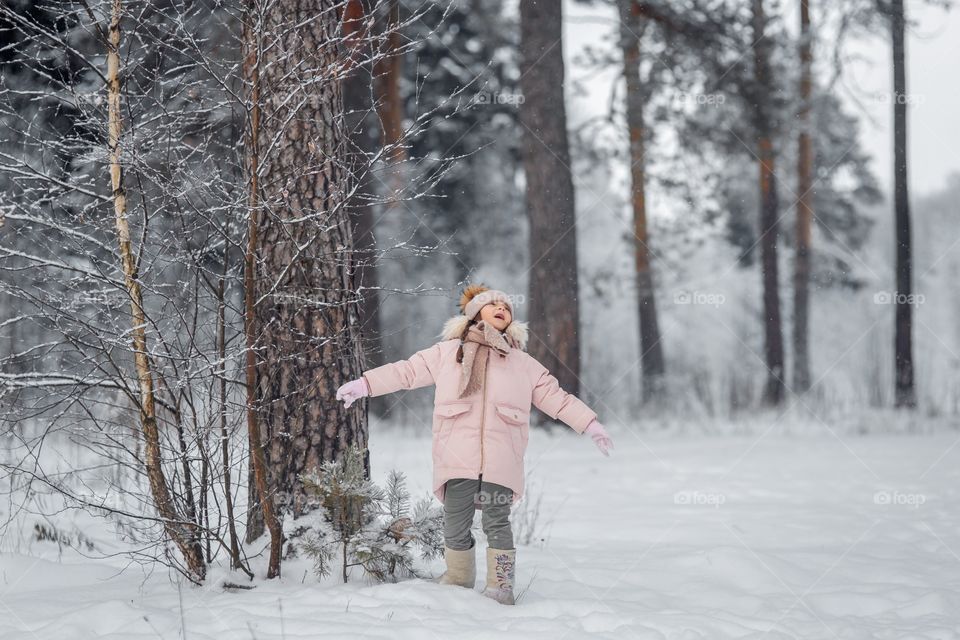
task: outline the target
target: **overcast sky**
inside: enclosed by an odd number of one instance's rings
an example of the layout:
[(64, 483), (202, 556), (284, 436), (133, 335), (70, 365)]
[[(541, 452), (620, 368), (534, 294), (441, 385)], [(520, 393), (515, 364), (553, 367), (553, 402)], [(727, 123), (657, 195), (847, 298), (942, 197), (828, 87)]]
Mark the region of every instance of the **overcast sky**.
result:
[[(960, 174), (960, 29), (960, 5), (950, 11), (929, 7), (924, 0), (906, 0), (908, 14), (917, 23), (909, 29), (907, 47), (908, 69), (907, 88), (908, 92), (909, 182), (914, 196), (943, 188), (950, 173)], [(851, 110), (861, 119), (861, 141), (865, 150), (874, 157), (873, 168), (884, 189), (889, 193), (892, 185), (892, 105), (889, 98), (892, 88), (891, 51), (888, 33), (848, 42), (845, 48), (845, 74), (836, 88)], [(569, 67), (576, 52), (586, 43), (607, 40), (615, 15), (608, 7), (585, 5), (569, 0), (565, 4), (565, 55)], [(574, 101), (573, 118), (604, 107), (608, 96), (609, 80), (597, 78), (594, 86), (601, 95), (601, 100), (567, 96)], [(794, 29), (798, 20), (797, 0), (783, 0), (782, 9), (789, 28)], [(567, 69), (580, 77), (575, 68)], [(828, 51), (819, 50), (825, 57)]]
[[(918, 0), (906, 0), (907, 10), (917, 24), (909, 28), (907, 46), (907, 90), (911, 99), (908, 103), (909, 181), (916, 194), (942, 188), (949, 173), (960, 173), (960, 25), (960, 5), (949, 11), (933, 8)], [(858, 96), (863, 122), (862, 138), (865, 148), (876, 158), (875, 171), (888, 191), (892, 184), (892, 106), (886, 98), (892, 90), (891, 50), (888, 41), (874, 38), (848, 47), (850, 52), (864, 56), (864, 61), (850, 61), (846, 75), (844, 96), (854, 109), (852, 94)]]

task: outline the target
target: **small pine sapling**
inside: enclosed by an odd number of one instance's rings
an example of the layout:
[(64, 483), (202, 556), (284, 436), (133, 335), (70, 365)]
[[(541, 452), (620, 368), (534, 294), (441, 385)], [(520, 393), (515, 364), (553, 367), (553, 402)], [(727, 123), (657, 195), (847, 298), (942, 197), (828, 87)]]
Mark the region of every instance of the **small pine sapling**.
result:
[(423, 559), (430, 559), (440, 554), (442, 547), (442, 508), (432, 505), (429, 498), (422, 499), (410, 514), (410, 496), (402, 473), (392, 470), (383, 489), (365, 477), (362, 453), (357, 447), (350, 447), (341, 461), (326, 461), (317, 473), (301, 476), (307, 491), (318, 498), (323, 516), (303, 537), (301, 548), (305, 554), (313, 559), (316, 573), (321, 577), (329, 575), (338, 556), (343, 580), (347, 583), (349, 567), (360, 566), (366, 574), (382, 582), (394, 582), (403, 577), (419, 577), (414, 567), (411, 549), (417, 546)]

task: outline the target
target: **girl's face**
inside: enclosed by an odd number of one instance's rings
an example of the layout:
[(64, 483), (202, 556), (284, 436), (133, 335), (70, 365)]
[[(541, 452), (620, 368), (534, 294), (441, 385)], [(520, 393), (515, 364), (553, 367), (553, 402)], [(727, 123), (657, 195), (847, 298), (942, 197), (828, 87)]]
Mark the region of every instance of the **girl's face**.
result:
[(509, 325), (512, 320), (512, 316), (506, 303), (499, 301), (488, 303), (481, 308), (480, 313), (481, 319), (501, 332)]

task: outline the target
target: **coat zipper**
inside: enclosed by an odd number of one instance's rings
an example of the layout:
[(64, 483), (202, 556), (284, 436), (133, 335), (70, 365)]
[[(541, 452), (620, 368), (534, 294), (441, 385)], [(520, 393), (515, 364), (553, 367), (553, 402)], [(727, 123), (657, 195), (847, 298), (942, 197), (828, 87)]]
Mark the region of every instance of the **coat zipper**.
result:
[(486, 392), (487, 386), (486, 379), (490, 363), (489, 354), (488, 357), (488, 361), (484, 371), (484, 377), (482, 383), (481, 423), (480, 430), (480, 441), (481, 446), (480, 451), (481, 455), (480, 460), (480, 467), (478, 477), (478, 492), (480, 491), (484, 461), (484, 444), (483, 440), (484, 430), (484, 421), (486, 405)]

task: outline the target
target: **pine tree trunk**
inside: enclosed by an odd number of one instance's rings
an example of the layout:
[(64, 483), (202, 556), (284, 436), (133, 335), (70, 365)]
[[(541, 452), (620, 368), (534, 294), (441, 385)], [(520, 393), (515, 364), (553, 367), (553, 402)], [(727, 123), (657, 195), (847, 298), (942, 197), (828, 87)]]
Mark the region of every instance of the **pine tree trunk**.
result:
[(760, 215), (759, 230), (760, 234), (765, 340), (765, 363), (768, 370), (763, 403), (772, 406), (778, 405), (783, 401), (785, 393), (783, 341), (779, 297), (778, 262), (778, 203), (775, 173), (775, 154), (772, 141), (773, 133), (772, 115), (766, 100), (773, 93), (770, 68), (770, 43), (764, 32), (766, 24), (763, 0), (753, 0), (754, 83), (754, 117), (757, 140), (757, 156), (759, 160)]
[[(395, 164), (402, 162), (406, 155), (405, 150), (400, 143), (403, 138), (403, 125), (404, 107), (400, 89), (403, 67), (403, 57), (399, 53), (402, 44), (399, 30), (400, 16), (400, 5), (398, 0), (389, 0), (386, 6), (386, 15), (382, 16), (383, 32), (386, 36), (386, 58), (379, 61), (377, 75), (378, 111), (382, 127), (382, 145), (388, 149), (387, 162)], [(402, 187), (399, 183), (401, 176), (399, 171), (391, 171), (395, 188)]]
[(806, 392), (810, 386), (809, 325), (809, 291), (812, 214), (813, 154), (811, 135), (812, 52), (811, 47), (810, 13), (808, 0), (800, 0), (800, 41), (799, 52), (801, 65), (799, 122), (800, 130), (798, 141), (798, 194), (796, 228), (796, 257), (794, 279), (794, 313), (793, 324), (794, 390), (799, 393)]
[(621, 46), (623, 58), (623, 72), (626, 84), (626, 117), (630, 144), (631, 188), (634, 223), (635, 262), (642, 370), (642, 388), (644, 400), (650, 401), (661, 396), (664, 381), (665, 365), (657, 312), (645, 200), (645, 131), (644, 113), (645, 99), (640, 73), (640, 36), (643, 30), (642, 20), (636, 10), (636, 0), (618, 0), (621, 25)]
[(244, 262), (244, 327), (246, 343), (245, 370), (247, 401), (246, 410), (250, 456), (248, 487), (248, 518), (246, 541), (251, 542), (261, 535), (265, 526), (269, 529), (271, 542), (268, 566), (268, 578), (279, 577), (283, 537), (273, 498), (273, 488), (268, 477), (267, 463), (259, 414), (258, 394), (257, 359), (256, 353), (258, 330), (256, 302), (257, 257), (259, 244), (260, 172), (260, 153), (262, 103), (260, 70), (262, 62), (262, 5), (256, 0), (250, 0), (244, 22), (244, 45), (246, 49), (244, 60), (244, 77), (248, 84), (250, 111), (246, 142), (248, 158), (249, 188), (248, 234)]
[(349, 64), (342, 51), (340, 3), (334, 0), (270, 0), (264, 11), (259, 35), (263, 40), (258, 63), (261, 113), (259, 125), (259, 201), (254, 211), (257, 235), (254, 292), (257, 415), (262, 431), (268, 487), (274, 495), (278, 514), (301, 515), (313, 507), (299, 475), (316, 470), (324, 461), (339, 459), (349, 446), (359, 446), (366, 454), (367, 436), (364, 415), (337, 402), (334, 393), (342, 383), (360, 376), (361, 349), (357, 303), (353, 295), (353, 238), (347, 203), (352, 184), (339, 76)]
[(154, 377), (150, 365), (146, 332), (147, 321), (138, 270), (138, 259), (134, 252), (127, 215), (121, 143), (122, 132), (120, 66), (120, 26), (123, 9), (121, 0), (112, 0), (107, 46), (108, 126), (109, 165), (115, 217), (115, 224), (125, 283), (131, 306), (131, 334), (139, 396), (140, 419), (144, 440), (144, 464), (155, 508), (163, 522), (165, 534), (173, 541), (183, 556), (189, 577), (196, 582), (204, 580), (206, 568), (198, 529), (192, 521), (177, 512), (162, 468), (162, 455), (156, 411)]
[(564, 72), (560, 0), (522, 0), (520, 4), (521, 26), (521, 87), (524, 99), (519, 111), (523, 132), (522, 148), (526, 189), (526, 204), (529, 220), (529, 301), (527, 313), (532, 330), (529, 352), (556, 376), (562, 388), (573, 394), (579, 393), (580, 353), (578, 339), (579, 316), (577, 255), (574, 190), (570, 167), (564, 96)]
[(905, 44), (905, 13), (903, 0), (891, 0), (891, 17), (894, 84), (894, 166), (895, 190), (896, 262), (895, 330), (895, 403), (897, 407), (911, 408), (916, 406), (912, 345), (912, 248), (907, 175), (907, 122)]

